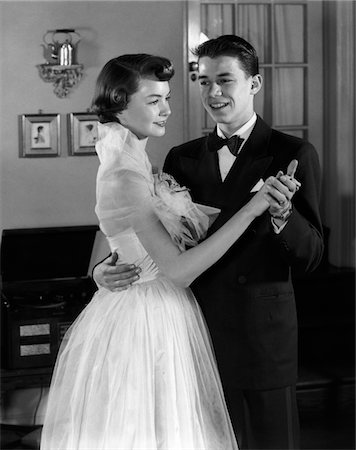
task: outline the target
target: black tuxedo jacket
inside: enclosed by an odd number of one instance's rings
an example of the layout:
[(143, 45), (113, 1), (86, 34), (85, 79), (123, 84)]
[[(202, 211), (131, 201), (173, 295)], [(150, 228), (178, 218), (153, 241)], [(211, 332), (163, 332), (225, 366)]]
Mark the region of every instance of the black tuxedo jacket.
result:
[(212, 233), (220, 227), (252, 197), (251, 190), (259, 180), (277, 174), (278, 170), (285, 172), (290, 161), (297, 158), (299, 164), (295, 176), (303, 184), (293, 199), (293, 212), (281, 234), (274, 233), (270, 216), (267, 212), (253, 222), (247, 230), (221, 259), (197, 279), (191, 286), (204, 313), (212, 338), (224, 388), (271, 389), (296, 383), (297, 374), (297, 323), (296, 308), (290, 270), (312, 271), (321, 260), (323, 249), (322, 227), (319, 213), (320, 171), (317, 153), (312, 145), (308, 142), (272, 129), (258, 116), (255, 127), (223, 183), (220, 176), (217, 153), (207, 149), (207, 137), (200, 138), (171, 149), (166, 159), (163, 170), (174, 176), (179, 183), (189, 188), (195, 201), (220, 208), (221, 212), (208, 233)]

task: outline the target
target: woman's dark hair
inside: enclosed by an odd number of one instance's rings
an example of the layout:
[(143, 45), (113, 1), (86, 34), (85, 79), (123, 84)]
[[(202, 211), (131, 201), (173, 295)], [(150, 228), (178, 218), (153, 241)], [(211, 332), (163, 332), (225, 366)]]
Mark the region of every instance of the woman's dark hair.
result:
[(107, 62), (101, 71), (97, 79), (94, 97), (92, 101), (91, 110), (97, 114), (101, 123), (112, 122), (120, 122), (116, 115), (126, 109), (131, 97), (138, 89), (140, 80), (144, 78), (154, 78), (160, 81), (169, 81), (174, 74), (174, 69), (172, 63), (167, 58), (145, 54), (128, 54), (114, 58)]
[(248, 76), (253, 76), (259, 73), (259, 64), (257, 54), (253, 46), (241, 37), (234, 35), (222, 35), (215, 39), (211, 39), (201, 44), (192, 51), (194, 55), (198, 57), (198, 59), (205, 56), (212, 58), (216, 58), (220, 56), (227, 56), (236, 57), (240, 62), (243, 69)]

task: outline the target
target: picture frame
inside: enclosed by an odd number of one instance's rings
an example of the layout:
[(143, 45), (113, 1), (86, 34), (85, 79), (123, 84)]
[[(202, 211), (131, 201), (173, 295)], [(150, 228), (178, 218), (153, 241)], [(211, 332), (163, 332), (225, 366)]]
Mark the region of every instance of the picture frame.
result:
[(57, 157), (60, 153), (60, 114), (23, 114), (19, 116), (19, 156), (24, 158), (49, 157)]
[(98, 116), (94, 113), (85, 112), (87, 113), (68, 113), (68, 127), (69, 131), (68, 135), (69, 139), (68, 147), (70, 156), (96, 155), (95, 146), (97, 138), (97, 134)]

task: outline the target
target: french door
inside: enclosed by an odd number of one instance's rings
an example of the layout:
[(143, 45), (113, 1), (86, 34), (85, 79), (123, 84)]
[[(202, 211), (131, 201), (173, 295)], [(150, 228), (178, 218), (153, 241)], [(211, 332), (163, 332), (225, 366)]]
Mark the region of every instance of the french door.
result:
[(187, 2), (187, 25), (186, 97), (186, 139), (192, 139), (208, 133), (213, 129), (214, 124), (201, 105), (197, 78), (193, 63), (196, 59), (189, 50), (195, 47), (205, 39), (216, 37), (223, 34), (236, 34), (247, 40), (256, 48), (260, 63), (260, 72), (264, 80), (262, 90), (255, 96), (255, 108), (257, 113), (272, 127), (309, 140), (316, 146), (322, 164), (322, 121), (323, 117), (322, 90), (323, 73), (322, 68), (322, 2), (317, 1), (269, 0), (243, 0), (227, 1), (195, 0)]

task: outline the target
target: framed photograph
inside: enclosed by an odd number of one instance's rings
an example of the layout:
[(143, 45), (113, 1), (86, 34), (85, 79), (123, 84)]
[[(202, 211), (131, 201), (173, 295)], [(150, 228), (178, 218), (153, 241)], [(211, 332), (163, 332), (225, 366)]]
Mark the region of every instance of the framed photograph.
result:
[(50, 114), (46, 115), (42, 114), (31, 114), (27, 115), (19, 115), (19, 157), (48, 157), (59, 156), (60, 152), (60, 114)]
[(96, 155), (95, 146), (98, 137), (97, 133), (98, 119), (97, 115), (93, 113), (70, 113), (68, 116), (69, 142), (69, 153), (71, 156), (90, 155)]

